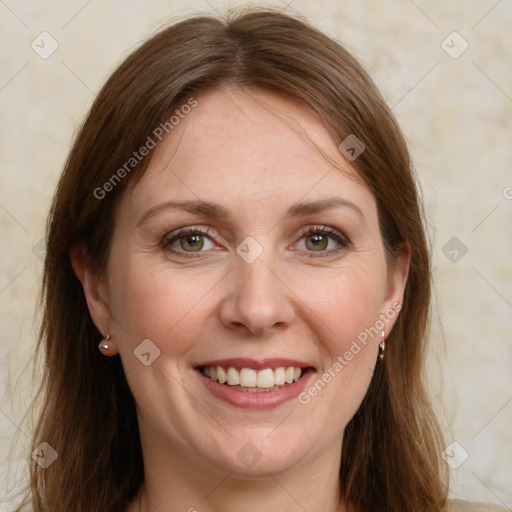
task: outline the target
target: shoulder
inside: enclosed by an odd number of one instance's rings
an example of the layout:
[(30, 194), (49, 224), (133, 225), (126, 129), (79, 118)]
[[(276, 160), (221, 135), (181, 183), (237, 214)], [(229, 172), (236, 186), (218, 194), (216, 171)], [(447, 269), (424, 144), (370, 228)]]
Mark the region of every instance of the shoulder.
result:
[(501, 505), (472, 502), (455, 499), (451, 499), (453, 500), (449, 500), (448, 505), (447, 511), (450, 512), (506, 512), (511, 510), (511, 509)]

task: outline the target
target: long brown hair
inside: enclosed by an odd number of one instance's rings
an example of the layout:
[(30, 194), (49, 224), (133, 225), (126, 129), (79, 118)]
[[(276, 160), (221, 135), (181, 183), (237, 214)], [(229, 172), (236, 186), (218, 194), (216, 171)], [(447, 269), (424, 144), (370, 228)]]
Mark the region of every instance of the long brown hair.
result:
[(114, 212), (123, 191), (141, 177), (152, 157), (143, 159), (103, 194), (98, 192), (133, 155), (176, 109), (203, 91), (224, 84), (264, 88), (294, 96), (315, 111), (338, 144), (353, 133), (366, 147), (353, 164), (377, 201), (381, 231), (391, 265), (404, 243), (410, 247), (411, 262), (402, 310), (388, 341), (384, 363), (377, 366), (366, 397), (345, 430), (339, 486), (346, 501), (358, 511), (377, 510), (399, 512), (440, 511), (445, 509), (448, 477), (440, 457), (443, 439), (428, 398), (423, 377), (431, 286), (429, 253), (422, 221), (421, 205), (406, 144), (394, 118), (368, 74), (342, 46), (297, 17), (270, 10), (244, 10), (230, 13), (224, 18), (196, 16), (163, 29), (131, 54), (115, 71), (99, 93), (76, 138), (54, 196), (47, 228), (47, 250), (42, 287), (43, 318), (37, 350), (44, 350), (45, 374), (41, 390), (43, 403), (32, 447), (48, 442), (59, 456), (46, 470), (31, 462), (30, 501), (35, 511), (56, 512), (125, 511), (144, 481), (143, 464), (134, 400), (128, 386), (119, 357), (104, 358), (96, 348), (101, 336), (91, 319), (80, 283), (70, 264), (70, 249), (82, 244), (93, 269), (104, 273), (114, 226)]

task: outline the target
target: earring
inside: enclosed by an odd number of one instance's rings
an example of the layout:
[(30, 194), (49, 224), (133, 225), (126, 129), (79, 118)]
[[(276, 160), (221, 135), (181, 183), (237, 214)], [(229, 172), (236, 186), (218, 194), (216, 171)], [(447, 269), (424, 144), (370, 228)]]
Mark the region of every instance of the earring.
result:
[(385, 335), (386, 335), (385, 331), (382, 331), (381, 334), (382, 340), (379, 345), (379, 359), (382, 360), (384, 359), (385, 343)]
[(111, 337), (109, 336), (111, 335), (107, 333), (107, 334), (106, 338), (102, 339), (99, 344), (99, 347), (98, 347), (100, 351), (105, 350), (109, 350), (110, 346), (108, 343)]

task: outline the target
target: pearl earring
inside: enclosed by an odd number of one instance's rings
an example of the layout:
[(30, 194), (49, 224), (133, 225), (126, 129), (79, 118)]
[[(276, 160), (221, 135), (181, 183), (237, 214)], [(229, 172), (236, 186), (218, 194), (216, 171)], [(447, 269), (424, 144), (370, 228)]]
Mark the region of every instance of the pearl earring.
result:
[(110, 338), (110, 334), (107, 333), (107, 334), (106, 338), (102, 339), (100, 343), (99, 342), (99, 347), (98, 347), (100, 351), (103, 350), (109, 350), (110, 346), (108, 343), (111, 337)]
[(382, 340), (379, 345), (379, 359), (382, 360), (384, 359), (385, 343), (385, 335), (386, 335), (385, 331), (382, 331), (381, 334)]

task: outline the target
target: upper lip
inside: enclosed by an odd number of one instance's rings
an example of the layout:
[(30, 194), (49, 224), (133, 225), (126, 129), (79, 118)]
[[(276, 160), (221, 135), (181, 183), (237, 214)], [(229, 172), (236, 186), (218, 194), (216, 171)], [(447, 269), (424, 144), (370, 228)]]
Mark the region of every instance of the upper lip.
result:
[(256, 370), (260, 370), (269, 368), (274, 369), (280, 367), (294, 367), (303, 368), (314, 367), (311, 364), (298, 360), (286, 358), (266, 358), (262, 359), (242, 358), (226, 358), (228, 359), (208, 360), (194, 365), (194, 367), (205, 367), (203, 366), (214, 367), (218, 366), (222, 367), (249, 368)]

